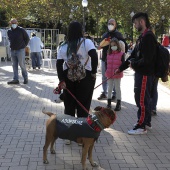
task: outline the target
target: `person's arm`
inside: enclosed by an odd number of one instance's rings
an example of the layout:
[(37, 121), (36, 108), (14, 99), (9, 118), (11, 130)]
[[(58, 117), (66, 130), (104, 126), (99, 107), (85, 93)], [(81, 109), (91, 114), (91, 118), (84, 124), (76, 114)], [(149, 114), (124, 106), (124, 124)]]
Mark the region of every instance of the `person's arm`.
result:
[(143, 39), (141, 43), (141, 53), (142, 57), (141, 59), (136, 61), (132, 61), (131, 65), (134, 70), (137, 68), (148, 66), (150, 65), (153, 60), (154, 55), (156, 50), (155, 40), (153, 36), (153, 35), (150, 34), (145, 37), (143, 37)]
[(120, 73), (121, 72), (129, 67), (130, 61), (134, 60), (135, 56), (135, 50), (133, 50), (131, 54), (127, 59), (125, 62), (123, 62), (119, 68)]
[(122, 63), (126, 62), (125, 61), (125, 54), (124, 52), (121, 58)]
[(91, 58), (92, 72), (92, 74), (96, 74), (97, 72), (98, 61), (98, 57), (97, 53), (95, 49), (91, 49), (88, 53), (88, 54)]
[(100, 46), (100, 44), (105, 38), (107, 41), (107, 38), (109, 42), (109, 36), (108, 32), (107, 32), (103, 34), (100, 42), (97, 48), (99, 50), (104, 48)]
[(29, 42), (30, 39), (27, 33), (24, 29), (22, 29), (23, 33), (23, 37), (25, 44), (25, 46), (27, 46)]
[(65, 50), (63, 50), (63, 46), (59, 49), (56, 63), (56, 66), (58, 78), (60, 82), (65, 80), (64, 73), (64, 67), (63, 69), (64, 61), (65, 61), (64, 58), (66, 54), (65, 55)]
[(58, 77), (60, 82), (63, 81), (64, 81), (64, 73), (63, 66), (64, 60), (62, 59), (57, 59), (57, 60), (56, 64)]
[(40, 47), (43, 48), (44, 46), (44, 45), (41, 40), (40, 38)]

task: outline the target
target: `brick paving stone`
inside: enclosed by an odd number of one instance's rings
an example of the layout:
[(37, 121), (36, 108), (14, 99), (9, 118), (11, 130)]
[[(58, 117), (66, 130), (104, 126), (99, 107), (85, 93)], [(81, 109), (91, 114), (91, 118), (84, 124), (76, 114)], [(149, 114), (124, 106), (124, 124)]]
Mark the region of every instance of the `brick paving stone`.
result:
[(1, 167), (0, 165), (0, 170), (9, 170), (9, 167)]
[[(48, 117), (42, 113), (42, 109), (44, 106), (47, 110), (59, 114), (64, 114), (64, 107), (63, 103), (55, 103), (54, 101), (57, 97), (57, 95), (53, 94), (53, 89), (57, 86), (58, 82), (55, 69), (49, 71), (47, 68), (35, 71), (30, 70), (28, 73), (29, 77), (29, 83), (26, 85), (21, 84), (23, 80), (20, 72), (20, 85), (7, 85), (7, 81), (11, 80), (13, 76), (11, 62), (7, 62), (7, 64), (1, 61), (0, 68), (0, 170), (74, 170), (81, 170), (81, 165), (80, 161), (82, 152), (80, 146), (73, 142), (70, 146), (66, 146), (63, 140), (59, 139), (55, 143), (56, 155), (51, 155), (49, 150), (48, 155), (49, 164), (47, 165), (43, 164), (42, 158), (43, 154), (43, 148), (45, 140), (45, 123)], [(137, 122), (137, 108), (134, 99), (133, 87), (134, 83), (133, 71), (129, 69), (124, 72), (124, 75), (121, 82), (122, 98), (122, 110), (117, 113), (117, 120), (111, 127), (102, 131), (98, 141), (94, 146), (93, 155), (94, 160), (100, 165), (96, 168), (92, 168), (88, 160), (87, 161), (87, 165), (89, 169), (98, 170), (170, 170), (170, 109), (169, 105), (170, 95), (170, 90), (168, 89), (159, 82), (158, 89), (159, 96), (158, 101), (158, 115), (152, 117), (152, 125), (153, 129), (148, 131), (147, 135), (128, 135), (127, 131), (133, 128), (133, 124)], [(94, 90), (93, 99), (91, 106), (91, 111), (98, 105), (105, 107), (107, 104), (107, 100), (99, 101), (97, 99), (102, 90), (101, 86)], [(101, 83), (101, 73), (97, 73), (96, 86)], [(115, 102), (112, 102), (112, 107), (115, 108)], [(55, 60), (54, 60), (53, 64), (55, 68)]]

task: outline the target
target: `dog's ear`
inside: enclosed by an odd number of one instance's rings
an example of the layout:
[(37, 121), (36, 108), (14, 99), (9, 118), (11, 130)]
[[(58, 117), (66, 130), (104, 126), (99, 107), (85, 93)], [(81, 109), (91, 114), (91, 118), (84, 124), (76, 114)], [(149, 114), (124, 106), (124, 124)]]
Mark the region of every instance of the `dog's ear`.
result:
[(99, 111), (103, 108), (101, 106), (97, 106), (94, 110), (97, 111)]
[(116, 112), (111, 109), (107, 108), (105, 108), (108, 115), (109, 115), (113, 122), (112, 122), (113, 124), (116, 119)]

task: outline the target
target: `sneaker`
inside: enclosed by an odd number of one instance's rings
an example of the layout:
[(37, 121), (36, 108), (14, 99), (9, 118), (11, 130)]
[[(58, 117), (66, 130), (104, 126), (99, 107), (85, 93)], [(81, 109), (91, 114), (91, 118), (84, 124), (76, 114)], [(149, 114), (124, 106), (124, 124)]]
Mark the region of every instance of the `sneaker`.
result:
[[(151, 123), (147, 123), (149, 124), (146, 124), (146, 129), (151, 130), (152, 128)], [(135, 123), (134, 125), (134, 129), (136, 127), (138, 123)]]
[(6, 83), (9, 84), (19, 84), (19, 80), (13, 80), (9, 82)]
[(130, 135), (135, 135), (142, 134), (146, 134), (147, 132), (147, 130), (143, 127), (141, 127), (141, 126), (137, 124), (133, 129), (134, 130), (129, 130), (128, 133)]
[(153, 129), (152, 128), (151, 123), (147, 123), (149, 124), (146, 124), (146, 128), (149, 130)]
[(101, 100), (107, 99), (107, 96), (103, 93), (96, 99)]
[(28, 79), (24, 79), (23, 85), (24, 84), (28, 84)]
[(156, 116), (157, 115), (156, 110), (152, 110), (151, 113), (152, 116)]
[(130, 135), (135, 135), (142, 134), (146, 134), (147, 132), (147, 130), (142, 128), (139, 128), (135, 130), (129, 130), (128, 133)]
[(71, 141), (69, 140), (65, 140), (65, 145), (70, 145), (71, 143)]

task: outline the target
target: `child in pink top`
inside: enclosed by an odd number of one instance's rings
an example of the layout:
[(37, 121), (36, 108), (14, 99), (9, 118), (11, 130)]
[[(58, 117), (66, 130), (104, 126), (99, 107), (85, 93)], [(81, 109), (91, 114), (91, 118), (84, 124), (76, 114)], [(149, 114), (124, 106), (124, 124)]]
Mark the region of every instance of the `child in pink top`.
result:
[(111, 108), (111, 104), (112, 92), (113, 87), (115, 84), (116, 96), (117, 102), (116, 106), (114, 110), (116, 111), (120, 111), (121, 109), (121, 91), (120, 87), (121, 79), (123, 76), (123, 72), (120, 73), (115, 75), (114, 74), (115, 69), (119, 68), (119, 67), (125, 60), (125, 56), (121, 49), (118, 39), (114, 38), (112, 39), (111, 39), (108, 51), (107, 58), (107, 68), (105, 74), (106, 77), (111, 79), (108, 80), (108, 103), (107, 107), (110, 108)]

